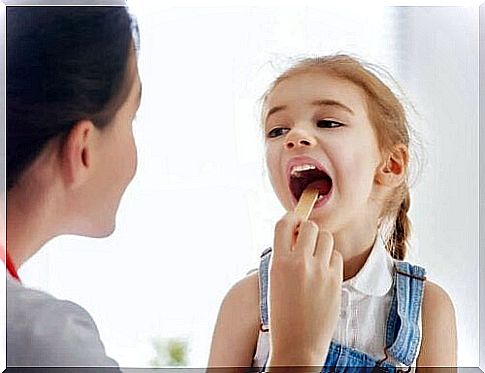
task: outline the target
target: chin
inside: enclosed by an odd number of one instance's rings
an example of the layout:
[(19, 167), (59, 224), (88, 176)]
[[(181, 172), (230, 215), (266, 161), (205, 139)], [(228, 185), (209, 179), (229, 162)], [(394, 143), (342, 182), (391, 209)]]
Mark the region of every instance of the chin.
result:
[(334, 225), (330, 223), (325, 219), (321, 219), (315, 218), (316, 219), (312, 219), (318, 226), (320, 229), (328, 231), (331, 233), (334, 233), (335, 231), (336, 230)]
[(108, 237), (112, 235), (114, 233), (116, 226), (116, 225), (114, 222), (112, 225), (101, 234), (100, 238)]
[(99, 227), (93, 227), (93, 228), (90, 233), (86, 235), (93, 238), (104, 238), (108, 237), (114, 233), (116, 225), (114, 221), (110, 224), (102, 227), (98, 226)]

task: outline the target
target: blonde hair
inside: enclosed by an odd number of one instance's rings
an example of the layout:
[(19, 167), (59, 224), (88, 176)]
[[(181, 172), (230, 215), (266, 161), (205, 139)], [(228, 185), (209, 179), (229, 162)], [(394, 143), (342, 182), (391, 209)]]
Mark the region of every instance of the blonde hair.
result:
[[(390, 77), (383, 69), (345, 54), (337, 54), (328, 56), (302, 59), (278, 77), (270, 86), (263, 97), (263, 108), (269, 95), (276, 86), (283, 81), (293, 76), (306, 73), (326, 73), (332, 76), (350, 81), (364, 90), (366, 97), (369, 119), (374, 126), (380, 150), (391, 152), (396, 144), (402, 144), (409, 148), (411, 130), (404, 106), (393, 92), (376, 74), (383, 73)], [(407, 251), (408, 241), (411, 231), (411, 224), (408, 215), (410, 204), (408, 168), (407, 166), (404, 180), (384, 203), (382, 217), (379, 224), (380, 229), (383, 222), (387, 222), (390, 226), (386, 239), (386, 247), (394, 259), (403, 260)]]

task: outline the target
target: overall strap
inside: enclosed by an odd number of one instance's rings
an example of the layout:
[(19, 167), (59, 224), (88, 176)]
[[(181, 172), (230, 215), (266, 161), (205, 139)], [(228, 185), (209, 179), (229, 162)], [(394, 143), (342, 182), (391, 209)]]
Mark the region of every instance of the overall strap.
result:
[(268, 292), (269, 268), (272, 248), (267, 248), (269, 249), (264, 250), (261, 256), (260, 264), (259, 269), (259, 290), (260, 298), (260, 322), (261, 320), (260, 329), (263, 333), (269, 331)]
[(398, 361), (408, 366), (412, 364), (418, 352), (417, 350), (421, 335), (419, 321), (419, 315), (422, 303), (425, 277), (426, 272), (424, 268), (405, 262), (399, 261), (395, 261), (394, 270), (394, 294), (388, 319), (386, 337), (386, 355), (388, 354)]

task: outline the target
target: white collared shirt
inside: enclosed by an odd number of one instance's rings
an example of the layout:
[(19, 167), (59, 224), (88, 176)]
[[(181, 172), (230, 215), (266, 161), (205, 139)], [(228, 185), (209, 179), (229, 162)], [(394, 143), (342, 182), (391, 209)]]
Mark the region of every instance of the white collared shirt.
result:
[[(343, 282), (340, 314), (333, 337), (333, 341), (360, 351), (378, 360), (385, 358), (386, 338), (386, 328), (393, 295), (393, 274), (394, 260), (386, 249), (382, 238), (379, 234), (374, 245), (364, 265), (354, 277)], [(260, 332), (258, 339), (256, 351), (253, 362), (253, 366), (263, 366), (269, 351), (269, 333)], [(388, 362), (397, 366), (403, 366), (389, 356)], [(419, 325), (421, 325), (421, 311), (419, 317)], [(412, 365), (416, 365), (416, 359)]]
[(386, 346), (386, 325), (392, 299), (393, 269), (393, 259), (386, 250), (382, 239), (379, 235), (364, 265), (358, 273), (351, 279), (344, 281), (342, 288), (341, 309), (336, 329), (333, 338), (335, 342), (358, 350), (378, 359), (385, 358), (384, 350)]

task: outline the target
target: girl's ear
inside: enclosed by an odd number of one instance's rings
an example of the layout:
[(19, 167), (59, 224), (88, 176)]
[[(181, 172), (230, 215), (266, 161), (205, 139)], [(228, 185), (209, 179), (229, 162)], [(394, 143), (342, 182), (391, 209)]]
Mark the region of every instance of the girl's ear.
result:
[(383, 162), (377, 167), (375, 179), (378, 184), (388, 186), (393, 188), (399, 186), (404, 180), (408, 164), (409, 157), (408, 148), (403, 144), (397, 144), (391, 152), (383, 154)]
[(91, 121), (87, 120), (82, 120), (75, 124), (68, 133), (62, 146), (61, 156), (62, 170), (62, 175), (67, 187), (75, 187), (84, 183), (88, 178), (93, 166), (93, 154), (96, 140), (95, 127)]

